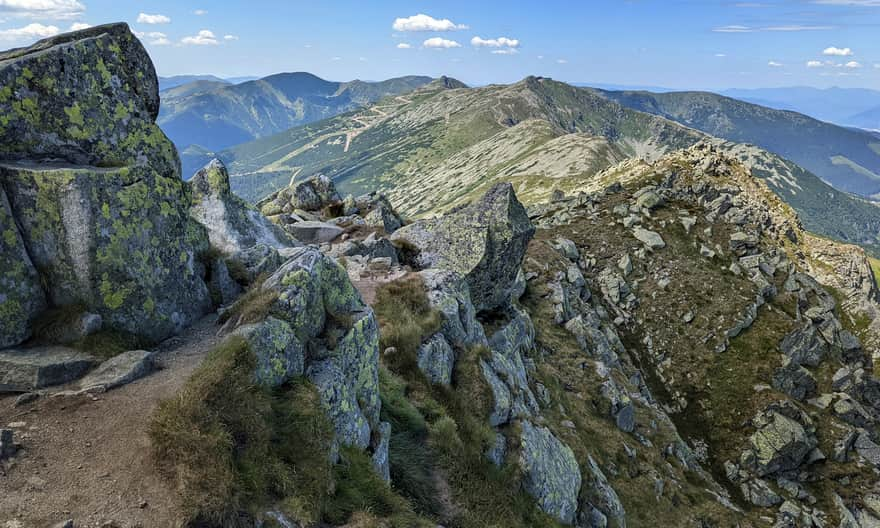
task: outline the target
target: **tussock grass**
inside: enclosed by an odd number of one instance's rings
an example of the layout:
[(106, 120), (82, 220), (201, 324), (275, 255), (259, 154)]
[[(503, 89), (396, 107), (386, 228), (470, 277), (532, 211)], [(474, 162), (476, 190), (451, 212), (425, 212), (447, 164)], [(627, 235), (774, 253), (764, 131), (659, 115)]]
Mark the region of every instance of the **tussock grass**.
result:
[(276, 290), (264, 290), (262, 287), (266, 277), (262, 277), (256, 281), (251, 286), (235, 303), (222, 313), (218, 320), (221, 325), (231, 320), (237, 325), (253, 324), (264, 320), (269, 314), (272, 306), (279, 296)]
[(442, 323), (442, 315), (431, 307), (426, 296), (424, 283), (418, 275), (412, 275), (383, 285), (377, 289), (374, 310), (380, 325), (380, 345), (382, 350), (392, 347), (396, 349), (395, 353), (384, 358), (392, 370), (407, 376), (421, 376), (417, 363), (418, 349), (424, 339), (438, 331)]
[(491, 527), (559, 526), (553, 519), (540, 512), (532, 498), (521, 489), (516, 449), (509, 451), (507, 465), (500, 469), (486, 459), (485, 452), (494, 443), (495, 434), (487, 422), (493, 401), (490, 389), (482, 376), (479, 362), (491, 352), (481, 346), (458, 351), (452, 388), (430, 384), (418, 369), (416, 356), (419, 344), (438, 330), (442, 322), (441, 315), (431, 309), (421, 280), (417, 277), (409, 277), (383, 286), (378, 290), (374, 309), (378, 317), (383, 348), (393, 346), (398, 352), (382, 358), (385, 364), (380, 373), (380, 388), (383, 402), (382, 417), (393, 425), (389, 459), (394, 488), (410, 501), (418, 512), (439, 520), (443, 525), (462, 528)]
[(161, 403), (151, 419), (149, 431), (156, 463), (175, 483), (183, 511), (190, 521), (203, 524), (234, 527), (242, 524), (242, 512), (251, 512), (278, 502), (291, 513), (304, 520), (319, 520), (333, 480), (329, 451), (332, 428), (321, 407), (315, 389), (302, 380), (273, 391), (255, 386), (252, 380), (255, 360), (245, 340), (235, 337), (227, 340), (214, 350), (177, 395)]

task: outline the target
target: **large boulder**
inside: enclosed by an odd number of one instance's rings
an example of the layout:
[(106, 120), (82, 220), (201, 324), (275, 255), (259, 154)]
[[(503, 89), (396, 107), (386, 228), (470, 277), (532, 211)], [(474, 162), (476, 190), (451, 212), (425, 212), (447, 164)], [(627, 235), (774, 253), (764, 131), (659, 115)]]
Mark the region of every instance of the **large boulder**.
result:
[(523, 206), (518, 200), (510, 184), (502, 183), (494, 186), (476, 203), (449, 213), (440, 218), (420, 221), (396, 230), (391, 239), (418, 252), (413, 258), (416, 265), (423, 269), (434, 268), (454, 271), (464, 276), (470, 291), (471, 300), (478, 312), (493, 310), (509, 302), (515, 290), (517, 276), (528, 244), (535, 231)]
[(292, 180), (289, 186), (274, 193), (259, 202), (258, 206), (264, 215), (272, 217), (283, 214), (291, 214), (298, 210), (307, 211), (319, 211), (329, 206), (341, 204), (342, 200), (331, 179), (322, 175), (318, 175), (297, 183)]
[(0, 185), (4, 189), (27, 252), (44, 286), (50, 303), (57, 306), (77, 304), (102, 316), (105, 329), (130, 332), (154, 341), (167, 337), (203, 314), (210, 306), (209, 294), (200, 272), (199, 253), (207, 249), (207, 235), (188, 215), (190, 200), (180, 176), (177, 151), (155, 123), (159, 107), (158, 80), (147, 52), (125, 24), (101, 26), (40, 41), (31, 47), (0, 53), (0, 177)]
[(233, 194), (230, 187), (228, 171), (223, 163), (217, 159), (213, 159), (195, 174), (190, 182), (193, 204), (190, 213), (192, 217), (206, 228), (212, 246), (228, 256), (260, 244), (278, 248), (293, 246), (295, 242), (280, 228), (271, 222), (252, 206)]
[(0, 348), (17, 345), (30, 337), (30, 323), (36, 315), (46, 307), (45, 297), (39, 282), (39, 277), (26, 250), (8, 202), (5, 192), (0, 186), (0, 270), (0, 334)]
[(152, 61), (140, 41), (125, 24), (109, 24), (45, 39), (27, 48), (15, 49), (0, 53), (0, 152), (0, 159), (22, 161), (58, 161), (83, 166), (118, 167), (148, 164), (157, 173), (176, 177), (180, 171), (177, 151), (155, 123), (159, 108), (158, 80)]
[(147, 166), (104, 168), (1, 163), (0, 182), (6, 191), (28, 252), (45, 285), (50, 302), (57, 306), (80, 304), (102, 316), (104, 328), (126, 331), (153, 340), (159, 340), (178, 331), (202, 315), (211, 306), (208, 290), (199, 272), (198, 256), (205, 248), (205, 232), (187, 215), (188, 201), (182, 182), (173, 174), (162, 174)]
[(533, 425), (530, 421), (523, 421), (520, 441), (521, 449), (519, 462), (523, 472), (525, 490), (535, 498), (543, 511), (566, 524), (573, 524), (578, 507), (578, 500), (582, 479), (579, 466), (571, 449), (554, 436), (552, 432), (545, 427)]

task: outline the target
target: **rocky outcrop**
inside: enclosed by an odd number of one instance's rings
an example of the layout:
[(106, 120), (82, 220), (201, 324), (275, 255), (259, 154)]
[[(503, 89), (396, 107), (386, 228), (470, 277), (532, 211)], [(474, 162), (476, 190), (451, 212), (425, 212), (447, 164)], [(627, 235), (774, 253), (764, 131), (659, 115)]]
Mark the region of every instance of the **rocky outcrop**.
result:
[(473, 304), (478, 312), (496, 309), (508, 303), (513, 292), (522, 259), (529, 241), (534, 233), (534, 229), (524, 208), (518, 200), (509, 184), (499, 184), (490, 189), (477, 203), (449, 213), (438, 219), (420, 221), (397, 230), (391, 239), (410, 246), (418, 253), (413, 260), (422, 269), (433, 268), (454, 271), (462, 275), (467, 282)]
[(198, 266), (198, 254), (206, 248), (206, 233), (188, 217), (189, 198), (180, 176), (176, 150), (155, 124), (159, 103), (156, 75), (146, 50), (124, 24), (97, 27), (41, 41), (31, 47), (0, 53), (0, 115), (5, 116), (0, 131), (0, 186), (4, 189), (27, 252), (41, 278), (50, 304), (57, 306), (80, 304), (102, 317), (104, 328), (131, 333), (157, 341), (181, 329), (209, 309), (210, 299)]
[(383, 476), (387, 476), (387, 452), (390, 429), (379, 421), (380, 404), (378, 379), (379, 361), (379, 333), (375, 316), (352, 285), (344, 269), (332, 259), (309, 247), (289, 249), (287, 261), (263, 282), (260, 289), (275, 296), (268, 317), (260, 322), (239, 327), (233, 331), (246, 339), (256, 357), (255, 379), (260, 385), (277, 387), (296, 377), (305, 375), (316, 387), (323, 405), (335, 428), (337, 443), (372, 450), (378, 469)]
[(265, 218), (261, 213), (231, 192), (228, 173), (224, 164), (218, 159), (214, 159), (195, 174), (190, 181), (193, 204), (190, 211), (191, 216), (207, 229), (211, 246), (226, 255), (231, 255), (259, 244), (277, 248), (289, 247), (297, 244), (285, 232)]

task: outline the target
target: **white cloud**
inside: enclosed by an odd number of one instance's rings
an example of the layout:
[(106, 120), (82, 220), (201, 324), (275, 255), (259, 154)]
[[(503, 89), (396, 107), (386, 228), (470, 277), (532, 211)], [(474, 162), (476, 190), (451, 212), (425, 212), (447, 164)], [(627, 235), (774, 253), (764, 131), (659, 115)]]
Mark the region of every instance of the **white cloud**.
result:
[(471, 44), (476, 47), (493, 47), (497, 48), (501, 47), (518, 48), (521, 42), (517, 39), (512, 39), (505, 37), (499, 37), (495, 39), (483, 39), (478, 36), (476, 36), (471, 39)]
[(14, 41), (19, 40), (30, 40), (50, 37), (59, 34), (60, 30), (57, 26), (51, 25), (45, 25), (37, 23), (32, 23), (20, 28), (0, 30), (0, 40)]
[(170, 45), (171, 41), (168, 39), (166, 34), (161, 32), (156, 31), (150, 32), (140, 32), (136, 31), (135, 34), (140, 39), (148, 44), (155, 46), (161, 46)]
[(838, 48), (833, 46), (825, 49), (822, 53), (827, 56), (853, 56), (853, 51), (849, 48)]
[(880, 63), (875, 63), (873, 68), (880, 69)]
[(456, 48), (461, 47), (461, 44), (453, 40), (444, 39), (440, 37), (434, 37), (424, 41), (423, 46), (427, 48), (443, 49)]
[(513, 55), (519, 53), (517, 49), (513, 48), (509, 48), (505, 49), (500, 49), (492, 50), (491, 52), (492, 54), (503, 55)]
[(713, 32), (724, 33), (741, 33), (764, 32), (789, 32), (812, 31), (817, 31), (835, 29), (831, 26), (794, 25), (767, 26), (765, 27), (754, 27), (739, 25), (728, 25), (711, 29)]
[(565, 59), (558, 59), (555, 61), (559, 64), (566, 64), (569, 62)]
[(422, 31), (450, 31), (468, 29), (468, 26), (461, 24), (457, 24), (448, 19), (436, 19), (428, 15), (422, 14), (419, 14), (404, 18), (396, 18), (392, 26), (395, 31), (405, 32)]
[(880, 0), (812, 0), (812, 3), (816, 4), (833, 5), (857, 6), (868, 7), (880, 7)]
[(823, 63), (819, 61), (813, 60), (806, 62), (806, 66), (809, 68), (819, 68), (823, 67)]
[(85, 7), (79, 0), (0, 0), (0, 14), (16, 17), (48, 19), (67, 19), (76, 18), (82, 15), (85, 11)]
[(167, 24), (171, 22), (170, 17), (160, 14), (148, 14), (143, 12), (138, 15), (137, 19), (137, 23), (154, 25), (155, 24)]
[(539, 60), (543, 60), (544, 58), (544, 56), (542, 55), (538, 55), (537, 58)]
[(368, 62), (368, 59), (365, 57), (360, 57), (357, 59), (361, 62)]
[(716, 53), (714, 56), (718, 58), (723, 58), (727, 57), (727, 55), (723, 53)]
[(213, 32), (209, 30), (200, 30), (197, 35), (184, 37), (181, 41), (182, 44), (189, 45), (218, 45), (219, 43)]
[(400, 43), (395, 46), (399, 49), (410, 49), (411, 47), (411, 45), (407, 43)]
[(729, 25), (727, 26), (717, 27), (712, 30), (713, 32), (728, 33), (744, 33), (756, 31), (751, 28), (746, 26), (736, 25)]
[(778, 68), (778, 67), (782, 67), (785, 65), (774, 60), (773, 62), (772, 60), (768, 62), (768, 66)]
[(341, 61), (342, 59), (342, 57), (336, 56), (329, 59), (332, 61)]
[(90, 28), (93, 25), (86, 23), (80, 22), (76, 22), (70, 25), (69, 31), (78, 31)]
[(852, 69), (855, 69), (862, 68), (862, 64), (856, 61), (851, 61), (844, 64), (844, 67)]
[(228, 35), (224, 35), (223, 39), (226, 41), (238, 41), (239, 39), (240, 38), (236, 35), (226, 34)]
[(202, 9), (195, 9), (197, 10), (193, 11), (193, 14), (197, 16), (203, 16), (209, 13), (207, 12), (209, 11)]

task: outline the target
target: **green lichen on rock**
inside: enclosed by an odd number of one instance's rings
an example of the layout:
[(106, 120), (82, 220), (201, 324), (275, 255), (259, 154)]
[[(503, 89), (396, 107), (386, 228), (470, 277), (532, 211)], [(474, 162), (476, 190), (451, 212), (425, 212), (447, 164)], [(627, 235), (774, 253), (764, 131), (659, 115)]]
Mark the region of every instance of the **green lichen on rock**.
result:
[[(7, 163), (0, 165), (0, 181), (8, 193), (13, 213), (21, 228), (28, 253), (46, 284), (50, 301), (57, 306), (81, 303), (102, 316), (108, 328), (130, 332), (152, 339), (160, 339), (178, 330), (203, 313), (207, 306), (207, 290), (196, 268), (197, 247), (191, 242), (198, 237), (186, 212), (188, 203), (182, 182), (146, 167), (107, 169)], [(162, 216), (160, 204), (171, 204), (170, 213)]]
[(0, 325), (0, 348), (16, 345), (30, 337), (30, 322), (46, 305), (44, 294), (40, 286), (39, 277), (28, 255), (12, 214), (5, 192), (0, 186), (0, 271)]
[(0, 85), (5, 87), (0, 94), (0, 115), (4, 116), (0, 130), (0, 152), (3, 158), (14, 160), (58, 159), (81, 165), (117, 166), (140, 164), (147, 159), (158, 172), (172, 174), (179, 173), (179, 160), (176, 150), (155, 123), (159, 107), (158, 80), (149, 55), (125, 24), (110, 24), (47, 39), (28, 47), (0, 53)]
[(165, 338), (203, 314), (210, 304), (197, 256), (207, 249), (206, 231), (189, 217), (190, 195), (180, 178), (177, 152), (155, 123), (159, 105), (157, 76), (147, 53), (125, 24), (112, 24), (43, 40), (32, 46), (0, 53), (0, 172), (0, 185), (8, 197), (11, 213), (20, 228), (24, 246), (45, 287), (49, 303), (55, 306), (82, 305), (102, 316), (106, 329), (133, 333), (150, 341)]

